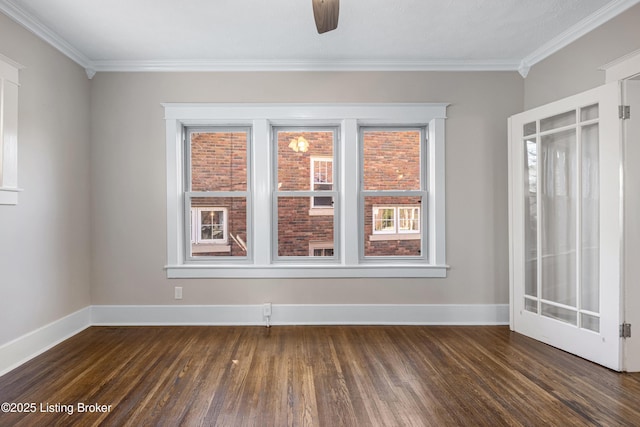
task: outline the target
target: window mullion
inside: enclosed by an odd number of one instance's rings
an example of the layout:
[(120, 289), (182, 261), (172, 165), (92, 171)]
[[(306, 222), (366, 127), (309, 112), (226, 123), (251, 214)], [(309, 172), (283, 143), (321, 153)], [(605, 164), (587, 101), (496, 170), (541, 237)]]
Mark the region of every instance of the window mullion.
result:
[(252, 162), (253, 177), (256, 178), (252, 180), (253, 186), (253, 226), (254, 260), (256, 265), (269, 265), (271, 262), (271, 250), (270, 243), (273, 235), (271, 209), (272, 204), (271, 197), (271, 190), (272, 174), (276, 173), (272, 170), (272, 162), (264, 160), (271, 158), (270, 143), (270, 125), (267, 119), (253, 120), (253, 148), (252, 159), (256, 159)]
[(357, 120), (353, 119), (345, 119), (342, 124), (342, 131), (340, 148), (339, 167), (335, 169), (340, 172), (341, 197), (340, 202), (340, 231), (341, 255), (344, 265), (357, 265), (359, 261), (360, 246), (359, 231), (359, 215), (353, 214), (361, 211), (359, 195), (360, 187), (359, 174), (358, 125)]

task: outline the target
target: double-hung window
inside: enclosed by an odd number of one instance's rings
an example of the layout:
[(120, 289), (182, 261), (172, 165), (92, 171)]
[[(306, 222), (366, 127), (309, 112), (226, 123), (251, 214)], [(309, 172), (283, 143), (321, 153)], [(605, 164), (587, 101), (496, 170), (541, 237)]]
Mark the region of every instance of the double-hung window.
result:
[(185, 246), (185, 260), (198, 263), (209, 262), (221, 263), (220, 258), (241, 259), (248, 259), (249, 231), (249, 167), (250, 127), (226, 127), (222, 126), (186, 127), (184, 129), (185, 168), (184, 195), (185, 219), (190, 217), (190, 221), (185, 221), (184, 237), (190, 236), (189, 242)]
[(165, 104), (167, 159), (167, 277), (445, 277), (447, 268), (445, 260), (444, 173), (444, 124), (447, 104)]

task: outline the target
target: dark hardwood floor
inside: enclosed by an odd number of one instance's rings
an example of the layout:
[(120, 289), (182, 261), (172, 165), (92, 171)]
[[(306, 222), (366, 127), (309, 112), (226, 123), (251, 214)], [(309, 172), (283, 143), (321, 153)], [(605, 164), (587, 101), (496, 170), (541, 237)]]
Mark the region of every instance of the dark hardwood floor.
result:
[(504, 327), (339, 326), (278, 326), (268, 329), (264, 327), (92, 327), (0, 378), (0, 403), (8, 401), (17, 412), (0, 412), (0, 426), (104, 425), (229, 426), (519, 426), (640, 426), (640, 374), (619, 374), (512, 332)]

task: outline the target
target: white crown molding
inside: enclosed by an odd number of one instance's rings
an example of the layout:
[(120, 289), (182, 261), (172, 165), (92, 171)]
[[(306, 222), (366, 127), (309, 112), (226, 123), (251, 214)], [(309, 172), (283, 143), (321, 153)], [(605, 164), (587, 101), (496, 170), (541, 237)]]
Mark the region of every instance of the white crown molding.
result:
[[(545, 59), (611, 19), (640, 2), (640, 0), (614, 0), (557, 36), (540, 47), (522, 59), (522, 63), (526, 69), (527, 74), (529, 68), (539, 62)], [(525, 73), (522, 77), (526, 77)]]
[(329, 59), (325, 60), (179, 60), (157, 61), (93, 61), (93, 68), (99, 72), (198, 72), (281, 71), (513, 71), (518, 70), (520, 60), (493, 60), (482, 61), (460, 60), (434, 60), (430, 61), (416, 60), (338, 60)]
[(177, 60), (157, 61), (135, 60), (124, 61), (118, 60), (91, 60), (26, 10), (18, 6), (11, 0), (0, 0), (0, 11), (26, 28), (73, 60), (85, 69), (88, 78), (92, 79), (96, 72), (209, 72), (272, 71), (518, 71), (524, 79), (532, 66), (568, 45), (600, 25), (640, 2), (640, 0), (614, 0), (534, 51), (523, 59), (499, 60), (338, 60), (333, 59), (323, 60)]
[(74, 47), (27, 11), (10, 0), (0, 0), (0, 11), (18, 23), (67, 56), (82, 67), (87, 68), (91, 68), (91, 60)]

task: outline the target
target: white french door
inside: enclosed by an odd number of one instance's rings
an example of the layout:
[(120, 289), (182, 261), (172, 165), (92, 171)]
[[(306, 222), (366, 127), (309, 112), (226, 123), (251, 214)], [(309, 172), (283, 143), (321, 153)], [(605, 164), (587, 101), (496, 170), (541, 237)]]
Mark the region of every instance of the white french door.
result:
[(621, 370), (619, 327), (620, 323), (621, 191), (621, 156), (620, 121), (618, 117), (619, 84), (615, 82), (514, 116), (509, 119), (510, 287), (511, 295), (511, 328), (515, 331), (613, 369)]

